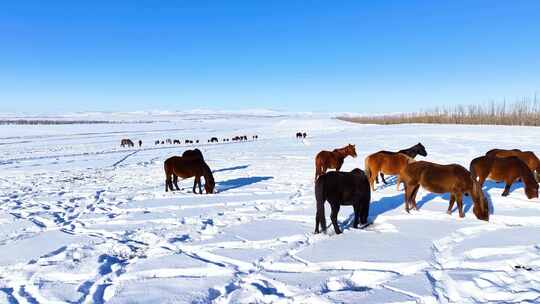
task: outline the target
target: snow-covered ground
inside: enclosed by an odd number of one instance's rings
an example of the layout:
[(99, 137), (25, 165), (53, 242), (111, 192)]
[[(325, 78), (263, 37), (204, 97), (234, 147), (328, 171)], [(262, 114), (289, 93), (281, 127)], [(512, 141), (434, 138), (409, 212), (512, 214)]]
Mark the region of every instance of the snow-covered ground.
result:
[[(540, 301), (540, 206), (538, 199), (526, 200), (521, 183), (514, 186), (510, 196), (502, 198), (503, 185), (487, 181), (485, 189), (494, 210), (489, 223), (477, 220), (473, 215), (469, 197), (465, 202), (466, 218), (460, 219), (456, 212), (447, 216), (448, 195), (435, 195), (420, 189), (418, 196), (419, 211), (404, 213), (402, 192), (396, 190), (394, 184), (379, 187), (372, 195), (370, 218), (373, 224), (362, 230), (350, 229), (352, 208), (342, 207), (339, 218), (345, 232), (337, 237), (330, 228), (328, 234), (313, 235), (315, 204), (313, 192), (314, 157), (318, 151), (356, 143), (358, 158), (347, 158), (343, 170), (362, 167), (364, 156), (382, 149), (397, 150), (422, 142), (428, 151), (427, 160), (443, 163), (459, 163), (467, 167), (470, 160), (492, 148), (519, 148), (540, 152), (540, 129), (525, 127), (415, 125), (379, 126), (356, 125), (317, 115), (212, 115), (193, 113), (187, 116), (173, 115), (150, 124), (27, 126), (0, 126), (0, 303), (294, 303), (483, 302), (530, 303)], [(163, 162), (169, 156), (181, 154), (188, 146), (153, 145), (154, 140), (167, 138), (201, 139), (200, 147), (214, 173), (219, 193), (210, 195), (191, 194), (192, 179), (182, 181), (183, 191), (165, 194)], [(258, 134), (260, 140), (241, 143), (207, 144), (207, 139), (215, 135), (219, 138)], [(143, 148), (119, 148), (119, 141), (125, 137), (144, 140)], [(307, 140), (296, 140), (294, 134), (298, 131), (308, 131)]]

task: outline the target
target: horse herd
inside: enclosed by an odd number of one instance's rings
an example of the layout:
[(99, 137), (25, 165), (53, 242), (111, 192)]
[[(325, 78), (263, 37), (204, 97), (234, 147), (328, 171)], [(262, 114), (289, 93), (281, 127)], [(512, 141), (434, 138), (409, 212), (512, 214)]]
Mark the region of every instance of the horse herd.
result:
[[(163, 145), (167, 144), (172, 145), (178, 145), (182, 144), (182, 140), (176, 139), (166, 138), (168, 139), (155, 140), (154, 145)], [(229, 138), (222, 138), (221, 142), (225, 142), (234, 141), (232, 142), (248, 141), (248, 136), (244, 135), (236, 136)], [(134, 147), (135, 145), (131, 139), (126, 138), (121, 140), (121, 144), (120, 142), (121, 147)], [(183, 144), (199, 144), (200, 142), (198, 139), (194, 140), (190, 139), (185, 139)], [(208, 143), (218, 143), (219, 139), (217, 137), (213, 137), (207, 140)], [(258, 135), (252, 135), (250, 139), (254, 140), (258, 139)], [(142, 140), (138, 140), (139, 147), (143, 146), (142, 145)]]
[[(416, 155), (427, 156), (427, 152), (423, 144), (419, 143), (409, 148), (397, 151), (379, 151), (365, 157), (365, 170), (357, 168), (349, 172), (339, 172), (347, 156), (357, 157), (356, 146), (351, 144), (331, 151), (320, 151), (315, 158), (315, 192), (316, 204), (315, 233), (326, 232), (326, 222), (324, 212), (324, 204), (327, 200), (331, 207), (330, 218), (336, 234), (342, 233), (336, 220), (341, 205), (352, 205), (354, 210), (353, 228), (357, 228), (359, 224), (367, 224), (371, 194), (375, 190), (375, 183), (379, 183), (378, 176), (385, 185), (385, 174), (397, 176), (397, 189), (404, 183), (404, 200), (405, 210), (417, 209), (416, 196), (420, 187), (437, 194), (450, 193), (448, 212), (450, 215), (456, 203), (460, 218), (465, 216), (463, 209), (463, 196), (470, 196), (473, 202), (473, 213), (480, 220), (489, 221), (489, 205), (482, 188), (486, 179), (505, 182), (505, 188), (501, 196), (508, 196), (512, 182), (523, 181), (525, 193), (528, 199), (538, 198), (538, 174), (540, 170), (540, 160), (532, 151), (494, 149), (472, 160), (468, 170), (459, 164), (450, 164), (444, 165), (426, 161), (415, 161)], [(215, 193), (215, 183), (213, 175), (200, 150), (186, 150), (181, 156), (172, 156), (164, 161), (165, 181), (165, 191), (180, 190), (177, 183), (179, 178), (195, 177), (192, 192), (197, 193), (196, 188), (202, 194), (201, 177), (204, 177), (206, 194)], [(213, 142), (218, 138), (211, 138), (208, 142)], [(335, 171), (326, 172), (330, 169), (335, 169)]]
[[(366, 225), (370, 201), (370, 191), (375, 191), (374, 183), (378, 183), (378, 174), (386, 185), (384, 174), (397, 176), (397, 188), (403, 182), (405, 192), (404, 199), (406, 212), (416, 208), (416, 196), (420, 186), (433, 193), (441, 194), (450, 193), (449, 206), (447, 211), (450, 215), (456, 202), (460, 217), (464, 217), (463, 204), (463, 196), (471, 196), (473, 203), (473, 212), (478, 219), (488, 221), (489, 217), (488, 202), (482, 189), (484, 182), (488, 178), (497, 182), (505, 182), (505, 188), (501, 196), (508, 196), (512, 183), (522, 180), (527, 199), (538, 198), (538, 174), (540, 170), (540, 159), (531, 151), (495, 149), (489, 151), (483, 156), (471, 160), (469, 170), (458, 164), (443, 165), (425, 161), (414, 161), (417, 155), (428, 156), (423, 144), (419, 143), (413, 147), (395, 152), (381, 151), (368, 155), (365, 159), (365, 171), (356, 168), (350, 172), (339, 172), (346, 156), (357, 157), (355, 146), (350, 144), (342, 148), (319, 152), (315, 159), (315, 192), (317, 207), (315, 233), (320, 233), (319, 227), (326, 232), (326, 225), (324, 213), (324, 202), (328, 201), (331, 206), (331, 218), (336, 234), (342, 233), (336, 223), (340, 205), (352, 205), (354, 209), (353, 227), (357, 228), (359, 222)], [(336, 171), (326, 173), (327, 169), (336, 169)]]

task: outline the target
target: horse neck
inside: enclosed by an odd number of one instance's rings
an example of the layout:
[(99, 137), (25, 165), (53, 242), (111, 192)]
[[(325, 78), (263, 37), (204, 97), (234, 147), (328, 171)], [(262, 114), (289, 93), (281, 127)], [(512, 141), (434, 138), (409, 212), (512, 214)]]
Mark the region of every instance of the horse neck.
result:
[(346, 156), (351, 155), (347, 152), (347, 148), (338, 148), (340, 149), (335, 149), (334, 152), (338, 154), (341, 158), (345, 158)]
[(203, 164), (202, 175), (204, 176), (205, 180), (214, 180), (213, 175), (210, 169), (206, 163)]
[(535, 174), (527, 167), (529, 166), (524, 165), (521, 169), (521, 178), (526, 187), (533, 185), (533, 183), (535, 183), (536, 182), (533, 174)]

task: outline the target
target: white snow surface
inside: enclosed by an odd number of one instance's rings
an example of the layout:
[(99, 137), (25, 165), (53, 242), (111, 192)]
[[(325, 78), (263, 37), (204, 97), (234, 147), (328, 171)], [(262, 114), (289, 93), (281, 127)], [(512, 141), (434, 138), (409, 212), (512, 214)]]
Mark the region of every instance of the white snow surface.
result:
[[(447, 216), (448, 195), (437, 195), (420, 190), (417, 198), (420, 209), (409, 214), (404, 211), (402, 192), (396, 190), (394, 177), (388, 177), (389, 185), (380, 184), (372, 196), (369, 219), (372, 224), (363, 229), (353, 229), (351, 225), (352, 207), (342, 207), (338, 218), (345, 233), (336, 236), (330, 227), (327, 234), (314, 235), (315, 202), (313, 193), (314, 157), (321, 150), (330, 150), (351, 143), (356, 145), (358, 157), (345, 159), (344, 172), (363, 165), (364, 156), (380, 150), (398, 150), (422, 142), (429, 153), (424, 159), (440, 163), (458, 163), (468, 168), (470, 160), (492, 148), (517, 148), (540, 152), (540, 128), (526, 127), (424, 125), (379, 126), (351, 124), (320, 115), (212, 115), (194, 112), (187, 116), (171, 115), (167, 120), (148, 124), (0, 126), (0, 303), (482, 303), (486, 302), (533, 303), (540, 301), (540, 206), (538, 199), (526, 200), (521, 183), (516, 183), (508, 197), (501, 197), (503, 185), (488, 181), (484, 189), (491, 203), (492, 213), (489, 222), (477, 220), (472, 212), (470, 197), (465, 198), (466, 218), (459, 218), (456, 211)], [(155, 139), (197, 139), (208, 164), (214, 171), (218, 194), (200, 195), (191, 193), (192, 179), (181, 181), (182, 191), (165, 193), (163, 160), (195, 146), (181, 145), (154, 145)], [(220, 138), (259, 134), (259, 140), (237, 143), (208, 144), (206, 140), (213, 136)], [(120, 138), (143, 139), (143, 148), (120, 148)], [(307, 131), (308, 139), (298, 141), (294, 136), (297, 131)], [(131, 113), (136, 119), (145, 120), (145, 113)]]

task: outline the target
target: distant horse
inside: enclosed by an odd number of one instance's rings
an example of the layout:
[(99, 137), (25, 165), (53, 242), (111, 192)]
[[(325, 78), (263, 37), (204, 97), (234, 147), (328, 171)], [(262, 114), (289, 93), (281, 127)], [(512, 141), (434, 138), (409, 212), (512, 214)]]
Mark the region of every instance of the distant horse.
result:
[(185, 144), (189, 144), (190, 142), (191, 141), (186, 139), (185, 142)]
[(352, 205), (354, 209), (354, 215), (353, 228), (358, 228), (359, 221), (363, 225), (367, 223), (371, 195), (367, 178), (363, 171), (359, 169), (355, 169), (350, 172), (338, 172), (334, 171), (323, 174), (317, 179), (315, 186), (315, 193), (317, 205), (315, 229), (314, 233), (319, 233), (319, 226), (321, 226), (323, 232), (326, 232), (326, 223), (324, 203), (327, 201), (331, 204), (331, 213), (330, 217), (336, 234), (340, 234), (341, 231), (337, 223), (337, 217), (341, 205)]
[(187, 150), (183, 152), (182, 157), (187, 158), (192, 158), (197, 159), (204, 160), (204, 158), (202, 152), (198, 149), (197, 148), (192, 150)]
[(520, 158), (529, 168), (533, 172), (536, 182), (540, 181), (540, 161), (533, 151), (522, 151), (518, 149), (507, 150), (501, 149), (492, 149), (486, 153), (487, 156), (504, 157), (514, 156)]
[[(196, 158), (189, 158), (174, 156), (167, 159), (164, 163), (164, 169), (166, 178), (165, 185), (165, 189), (166, 193), (170, 189), (171, 191), (180, 190), (178, 183), (178, 177), (185, 178), (194, 177), (193, 193), (196, 193), (196, 187), (198, 184), (199, 192), (202, 195), (201, 182), (201, 176), (203, 176), (205, 180), (205, 190), (207, 194), (214, 192), (215, 182), (211, 171), (207, 164), (202, 159)], [(175, 188), (173, 188), (173, 183)]]
[(155, 145), (157, 145), (161, 143), (159, 142), (161, 141), (157, 140), (155, 141)]
[[(400, 150), (396, 153), (402, 153), (414, 159), (417, 155), (426, 156), (427, 156), (427, 151), (426, 151), (424, 146), (420, 143), (417, 144), (407, 149), (404, 149)], [(385, 181), (383, 171), (380, 174), (383, 183), (386, 184), (388, 183)], [(375, 176), (375, 183), (379, 183), (377, 176)]]
[(140, 148), (142, 145), (142, 140), (140, 140), (138, 142)]
[[(374, 183), (380, 171), (385, 174), (394, 175), (399, 175), (400, 173), (409, 163), (414, 162), (414, 159), (405, 154), (396, 152), (384, 151), (380, 151), (370, 155), (365, 158), (365, 166), (366, 174), (369, 180), (372, 191), (375, 191)], [(396, 184), (399, 191), (400, 180), (399, 176)]]
[(307, 133), (303, 132), (305, 133), (302, 133), (302, 137), (305, 139), (307, 137)]
[(121, 142), (121, 147), (126, 147), (124, 146), (130, 147), (134, 147), (134, 142), (129, 139), (122, 139)]
[(254, 140), (258, 139), (258, 135), (253, 135), (252, 138)]
[(506, 185), (502, 195), (505, 196), (509, 195), (511, 184), (518, 179), (521, 178), (524, 184), (524, 190), (528, 199), (538, 198), (538, 184), (534, 178), (533, 174), (529, 168), (522, 160), (517, 157), (513, 156), (502, 158), (486, 156), (482, 156), (472, 160), (470, 164), (470, 171), (474, 179), (476, 179), (482, 187), (487, 177), (496, 181), (504, 181)]
[(297, 139), (302, 138), (303, 135), (302, 132), (298, 132), (297, 131), (296, 136)]
[(321, 151), (316, 155), (315, 162), (316, 171), (315, 176), (315, 180), (329, 169), (335, 168), (337, 172), (340, 170), (345, 158), (348, 156), (352, 156), (354, 158), (358, 157), (355, 149), (355, 145), (350, 144), (342, 148), (336, 149), (332, 151)]
[(217, 143), (218, 142), (218, 138), (216, 137), (212, 137), (210, 140), (210, 142), (213, 142), (211, 143), (216, 142)]
[(178, 139), (174, 139), (173, 142), (173, 144), (181, 144), (180, 140)]
[(450, 215), (455, 201), (457, 202), (460, 217), (464, 217), (463, 204), (463, 194), (470, 194), (474, 204), (473, 208), (473, 212), (478, 219), (488, 221), (489, 219), (489, 207), (481, 186), (471, 175), (469, 171), (458, 164), (442, 165), (424, 161), (417, 161), (409, 164), (401, 171), (400, 178), (405, 184), (405, 209), (408, 213), (411, 208), (416, 209), (416, 197), (419, 187), (421, 186), (431, 192), (440, 194), (450, 192), (450, 199), (447, 213)]
[(172, 144), (172, 140), (169, 138), (170, 139), (166, 139), (166, 143), (168, 144)]

